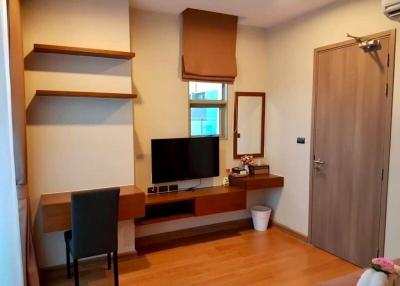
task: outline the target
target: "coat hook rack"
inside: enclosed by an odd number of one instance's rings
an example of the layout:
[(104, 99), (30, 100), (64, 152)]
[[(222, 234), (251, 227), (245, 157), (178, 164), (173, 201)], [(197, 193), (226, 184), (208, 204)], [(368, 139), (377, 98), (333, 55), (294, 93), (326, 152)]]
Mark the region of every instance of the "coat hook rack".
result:
[(362, 38), (357, 36), (354, 36), (348, 33), (345, 35), (350, 38), (354, 38), (353, 39), (360, 43), (362, 42)]
[(381, 47), (380, 40), (375, 39), (371, 40), (366, 39), (368, 40), (363, 41), (363, 38), (351, 35), (352, 34), (347, 33), (347, 37), (352, 38), (358, 43), (359, 48), (363, 49), (366, 52), (379, 50)]

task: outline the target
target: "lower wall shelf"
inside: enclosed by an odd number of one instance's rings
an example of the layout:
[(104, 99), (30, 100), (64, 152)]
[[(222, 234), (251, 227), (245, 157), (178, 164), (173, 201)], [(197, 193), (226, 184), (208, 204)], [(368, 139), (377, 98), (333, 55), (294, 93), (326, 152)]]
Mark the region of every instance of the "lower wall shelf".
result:
[(191, 217), (195, 215), (195, 201), (192, 199), (186, 200), (164, 203), (165, 204), (153, 204), (145, 206), (145, 217), (143, 218), (136, 219), (136, 223), (140, 225), (155, 223), (166, 221), (179, 219), (184, 218)]
[(74, 97), (79, 97), (100, 98), (106, 98), (127, 99), (132, 99), (137, 97), (137, 95), (135, 94), (123, 93), (115, 93), (95, 92), (73, 91), (66, 91), (46, 90), (37, 90), (35, 95), (38, 96), (43, 96)]
[(163, 222), (168, 221), (181, 219), (185, 218), (194, 217), (194, 214), (192, 213), (183, 213), (179, 214), (167, 215), (154, 218), (143, 218), (135, 220), (135, 223), (138, 225), (146, 225), (150, 224)]

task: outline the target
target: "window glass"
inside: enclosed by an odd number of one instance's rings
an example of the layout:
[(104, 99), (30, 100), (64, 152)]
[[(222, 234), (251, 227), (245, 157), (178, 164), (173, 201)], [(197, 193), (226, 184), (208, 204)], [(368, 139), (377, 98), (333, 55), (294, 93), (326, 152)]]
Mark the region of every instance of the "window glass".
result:
[(219, 136), (223, 138), (227, 138), (227, 114), (226, 110), (227, 104), (227, 83), (203, 82), (189, 81), (189, 122), (190, 126), (189, 132), (191, 136)]
[(191, 136), (201, 136), (220, 135), (220, 111), (218, 107), (192, 107), (190, 111), (191, 125)]
[(216, 83), (198, 82), (190, 81), (189, 84), (189, 90), (190, 100), (224, 100), (225, 98), (224, 92), (225, 90), (225, 84), (223, 83)]

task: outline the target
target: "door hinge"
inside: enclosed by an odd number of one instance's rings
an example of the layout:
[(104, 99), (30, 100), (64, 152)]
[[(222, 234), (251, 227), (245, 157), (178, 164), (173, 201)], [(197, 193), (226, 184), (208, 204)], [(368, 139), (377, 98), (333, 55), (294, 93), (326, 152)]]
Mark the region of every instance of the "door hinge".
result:
[(389, 68), (390, 64), (390, 54), (388, 54), (387, 57), (387, 65)]
[(385, 180), (384, 179), (384, 170), (382, 167), (381, 172), (381, 181)]
[(388, 83), (386, 83), (385, 88), (385, 96), (387, 97), (388, 96), (388, 92), (389, 88)]

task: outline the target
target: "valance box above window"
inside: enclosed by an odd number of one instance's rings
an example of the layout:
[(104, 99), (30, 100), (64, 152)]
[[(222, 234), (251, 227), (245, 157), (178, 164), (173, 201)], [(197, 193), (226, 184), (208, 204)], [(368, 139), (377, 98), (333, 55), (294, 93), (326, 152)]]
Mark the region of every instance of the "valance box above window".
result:
[(193, 9), (187, 9), (182, 12), (183, 21), (182, 42), (182, 78), (186, 80), (233, 83), (237, 74), (236, 57), (236, 49), (237, 27), (238, 17), (224, 14)]

